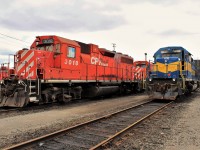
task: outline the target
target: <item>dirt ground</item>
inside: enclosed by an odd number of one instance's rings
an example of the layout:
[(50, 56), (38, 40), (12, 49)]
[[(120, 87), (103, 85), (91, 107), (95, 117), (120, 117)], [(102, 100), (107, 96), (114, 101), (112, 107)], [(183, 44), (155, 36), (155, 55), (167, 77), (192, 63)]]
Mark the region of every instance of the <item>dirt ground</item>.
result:
[(200, 92), (197, 92), (192, 95), (186, 97), (183, 101), (179, 100), (170, 107), (159, 113), (155, 116), (153, 116), (148, 120), (139, 125), (135, 128), (131, 130), (121, 138), (117, 140), (108, 148), (115, 149), (120, 149), (143, 150), (199, 150), (200, 148)]
[(84, 103), (75, 104), (68, 107), (53, 109), (36, 112), (24, 113), (20, 114), (18, 111), (17, 115), (13, 115), (4, 117), (0, 117), (0, 148), (6, 147), (13, 144), (46, 134), (75, 124), (80, 123), (87, 120), (113, 112), (119, 109), (124, 108), (141, 103), (148, 101), (148, 97), (143, 94), (138, 95), (124, 97), (114, 98), (97, 101), (97, 100)]

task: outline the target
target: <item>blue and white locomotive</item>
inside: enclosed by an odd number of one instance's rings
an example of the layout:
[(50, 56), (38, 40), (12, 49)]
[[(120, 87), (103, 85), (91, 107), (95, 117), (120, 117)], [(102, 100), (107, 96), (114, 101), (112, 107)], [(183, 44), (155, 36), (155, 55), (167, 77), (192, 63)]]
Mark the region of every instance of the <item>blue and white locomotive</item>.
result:
[(149, 72), (149, 78), (147, 84), (147, 90), (150, 97), (150, 98), (155, 99), (159, 99), (174, 100), (179, 96), (187, 93), (191, 93), (191, 92), (199, 87), (199, 75), (196, 67), (195, 62), (192, 57), (192, 54), (184, 48), (182, 47), (178, 47), (172, 46), (174, 47), (164, 47), (159, 49), (154, 55), (154, 61)]

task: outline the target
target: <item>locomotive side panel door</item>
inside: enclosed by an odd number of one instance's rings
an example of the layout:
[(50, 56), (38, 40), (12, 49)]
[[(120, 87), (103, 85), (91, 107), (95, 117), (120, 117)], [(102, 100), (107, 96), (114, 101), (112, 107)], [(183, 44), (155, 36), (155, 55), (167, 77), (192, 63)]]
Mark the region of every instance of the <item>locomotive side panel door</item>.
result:
[(59, 68), (60, 70), (61, 66), (61, 55), (62, 55), (61, 51), (60, 47), (61, 49), (61, 44), (57, 43), (56, 45), (55, 43), (55, 47), (54, 60), (54, 66), (55, 68)]
[(81, 79), (80, 72), (80, 47), (72, 45), (66, 44), (67, 45), (62, 45), (62, 49), (61, 66), (61, 70), (62, 68), (61, 72), (63, 79), (68, 80), (79, 80)]
[(120, 64), (122, 64), (120, 62), (120, 58), (121, 58), (119, 54), (116, 53), (114, 60), (115, 59), (116, 75), (117, 80), (121, 80), (121, 74), (122, 72)]

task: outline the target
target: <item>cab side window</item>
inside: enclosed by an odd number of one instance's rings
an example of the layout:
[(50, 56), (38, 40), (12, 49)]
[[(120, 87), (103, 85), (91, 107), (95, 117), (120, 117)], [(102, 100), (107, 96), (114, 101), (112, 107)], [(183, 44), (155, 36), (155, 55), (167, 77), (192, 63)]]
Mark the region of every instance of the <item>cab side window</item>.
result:
[(189, 62), (192, 62), (192, 58), (190, 54), (189, 57)]
[(59, 43), (55, 45), (55, 52), (60, 53), (60, 44)]
[(76, 50), (74, 47), (68, 47), (67, 50), (67, 57), (70, 58), (75, 58)]

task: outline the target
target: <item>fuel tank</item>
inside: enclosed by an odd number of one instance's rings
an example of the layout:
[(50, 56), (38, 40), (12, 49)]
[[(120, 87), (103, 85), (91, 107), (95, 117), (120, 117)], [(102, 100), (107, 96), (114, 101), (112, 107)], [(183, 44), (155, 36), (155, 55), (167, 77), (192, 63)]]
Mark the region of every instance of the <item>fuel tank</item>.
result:
[(82, 96), (88, 98), (98, 97), (111, 95), (120, 91), (120, 90), (119, 86), (89, 86), (91, 87), (84, 88), (82, 92)]

